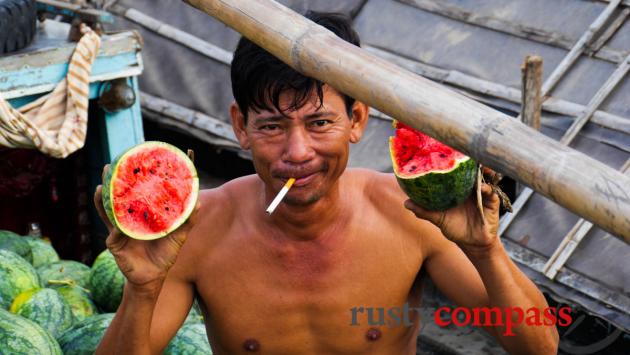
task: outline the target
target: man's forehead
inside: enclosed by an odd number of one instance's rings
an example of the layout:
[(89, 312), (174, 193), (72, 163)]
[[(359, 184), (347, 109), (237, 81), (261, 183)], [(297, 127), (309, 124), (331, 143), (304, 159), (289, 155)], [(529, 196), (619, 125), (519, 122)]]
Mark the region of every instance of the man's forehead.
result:
[(295, 109), (291, 108), (293, 101), (292, 93), (283, 93), (280, 98), (280, 108), (288, 108), (280, 112), (273, 104), (268, 104), (269, 109), (261, 108), (257, 110), (250, 109), (248, 116), (253, 117), (256, 121), (261, 120), (278, 120), (296, 117), (313, 118), (331, 115), (338, 115), (340, 111), (344, 110), (345, 104), (337, 92), (333, 89), (324, 87), (323, 96), (323, 102), (320, 102), (319, 98), (316, 94), (312, 94), (309, 99), (305, 101), (301, 107)]

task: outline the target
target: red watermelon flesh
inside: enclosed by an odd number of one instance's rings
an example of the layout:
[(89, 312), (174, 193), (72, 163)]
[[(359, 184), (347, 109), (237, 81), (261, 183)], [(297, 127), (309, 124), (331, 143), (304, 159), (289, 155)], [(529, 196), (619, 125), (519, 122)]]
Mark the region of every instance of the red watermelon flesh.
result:
[(113, 162), (104, 180), (103, 191), (103, 204), (110, 220), (128, 236), (138, 239), (154, 239), (166, 235), (183, 223), (190, 215), (197, 200), (199, 185), (197, 174), (193, 164), (183, 152), (170, 144), (159, 142), (146, 142), (130, 149)]
[(466, 157), (464, 154), (400, 122), (395, 123), (396, 130), (395, 135), (392, 139), (393, 147), (396, 153), (393, 157), (398, 168), (398, 174), (402, 176), (407, 175), (417, 176), (428, 172), (449, 170), (453, 168), (458, 160)]

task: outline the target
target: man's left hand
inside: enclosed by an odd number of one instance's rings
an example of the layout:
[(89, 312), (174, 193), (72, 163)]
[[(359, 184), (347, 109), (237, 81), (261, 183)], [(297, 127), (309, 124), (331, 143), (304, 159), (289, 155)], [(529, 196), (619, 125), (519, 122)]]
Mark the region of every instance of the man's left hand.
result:
[[(417, 205), (410, 200), (405, 201), (405, 207), (414, 213), (417, 217), (428, 220), (438, 227), (447, 238), (457, 244), (463, 249), (473, 249), (489, 247), (496, 241), (499, 219), (500, 200), (488, 183), (482, 183), (481, 189), (482, 203), (484, 214), (483, 220), (480, 213), (477, 202), (477, 195), (474, 191), (464, 203), (450, 209), (443, 211), (429, 211)], [(487, 168), (483, 168), (483, 172), (485, 176), (493, 176), (495, 172)]]

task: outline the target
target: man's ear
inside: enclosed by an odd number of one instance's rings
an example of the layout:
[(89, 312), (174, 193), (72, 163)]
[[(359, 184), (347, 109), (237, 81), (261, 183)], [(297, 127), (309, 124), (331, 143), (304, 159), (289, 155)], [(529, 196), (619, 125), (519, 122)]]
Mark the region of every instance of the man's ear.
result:
[(235, 101), (230, 106), (230, 114), (232, 123), (232, 127), (236, 137), (237, 138), (242, 149), (246, 150), (250, 148), (249, 139), (246, 130), (246, 125), (245, 118)]
[(359, 101), (355, 101), (352, 108), (351, 126), (350, 141), (352, 143), (358, 143), (361, 139), (364, 131), (367, 125), (369, 114), (369, 107), (364, 103)]

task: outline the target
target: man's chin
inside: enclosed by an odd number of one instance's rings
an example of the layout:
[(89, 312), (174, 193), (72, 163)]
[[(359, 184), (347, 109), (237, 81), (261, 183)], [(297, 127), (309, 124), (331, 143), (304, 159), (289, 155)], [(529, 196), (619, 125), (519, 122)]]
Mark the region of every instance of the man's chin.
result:
[(314, 193), (306, 195), (294, 195), (292, 196), (290, 192), (285, 198), (283, 202), (290, 206), (298, 206), (302, 207), (310, 205), (320, 200), (322, 196), (318, 193)]

